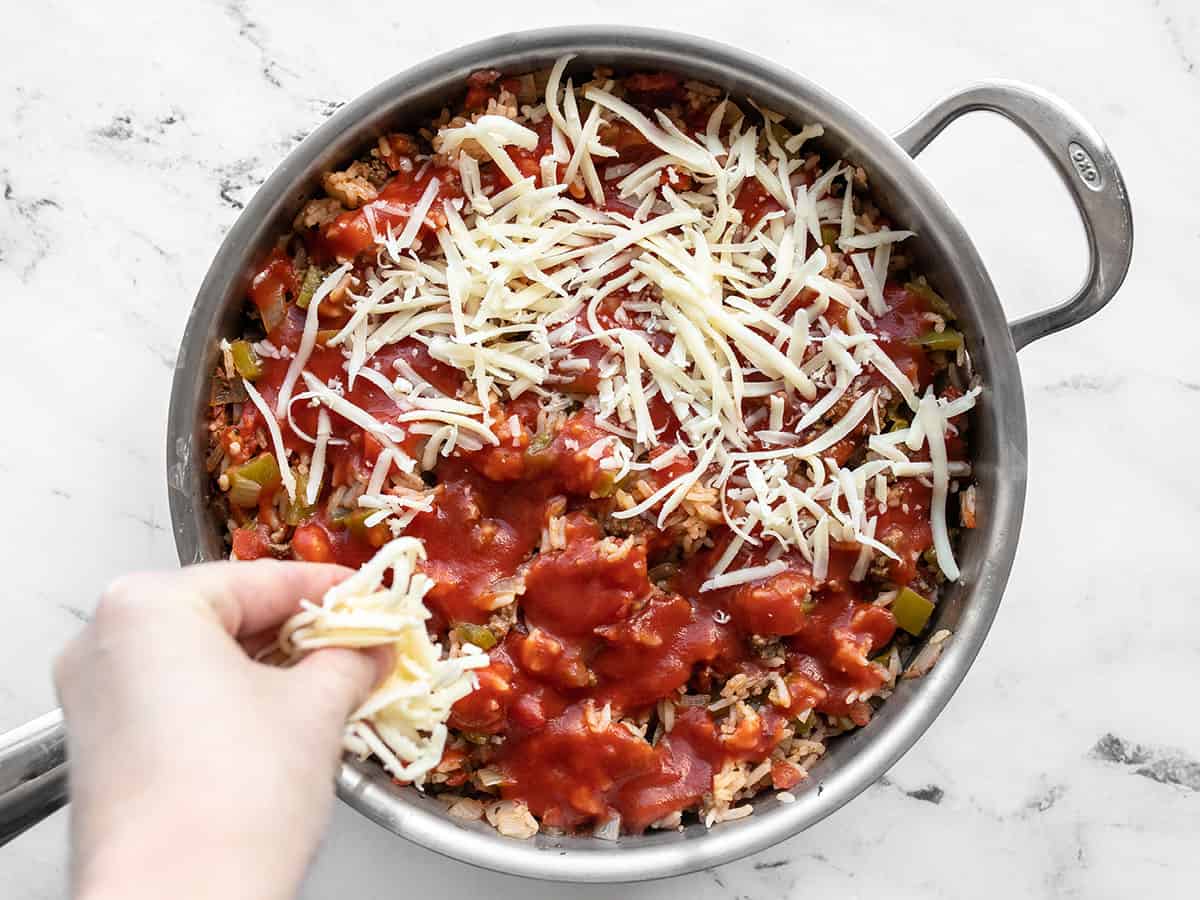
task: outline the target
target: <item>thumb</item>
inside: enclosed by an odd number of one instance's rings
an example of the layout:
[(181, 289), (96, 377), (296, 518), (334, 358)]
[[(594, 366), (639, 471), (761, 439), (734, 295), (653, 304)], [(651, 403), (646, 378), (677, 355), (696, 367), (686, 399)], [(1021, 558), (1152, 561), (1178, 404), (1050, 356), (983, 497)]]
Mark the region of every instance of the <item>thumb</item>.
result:
[(383, 681), (392, 668), (392, 650), (388, 646), (363, 650), (324, 648), (311, 653), (286, 673), (285, 689), (299, 701), (292, 706), (310, 730), (337, 743), (347, 718), (369, 695), (374, 687)]

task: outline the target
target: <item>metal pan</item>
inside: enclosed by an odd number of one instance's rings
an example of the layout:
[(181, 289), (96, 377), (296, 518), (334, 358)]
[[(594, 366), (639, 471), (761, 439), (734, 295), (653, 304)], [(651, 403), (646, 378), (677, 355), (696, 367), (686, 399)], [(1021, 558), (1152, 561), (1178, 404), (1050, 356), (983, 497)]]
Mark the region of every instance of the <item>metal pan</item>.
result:
[[(236, 334), (249, 274), (315, 188), (322, 172), (346, 160), (385, 130), (416, 123), (460, 95), (466, 75), (481, 67), (516, 73), (547, 66), (562, 53), (578, 54), (573, 66), (588, 72), (593, 65), (673, 70), (722, 87), (736, 97), (751, 97), (798, 122), (821, 122), (826, 129), (821, 148), (831, 157), (845, 157), (867, 167), (874, 197), (892, 219), (920, 235), (905, 246), (957, 311), (984, 391), (974, 417), (978, 528), (966, 533), (959, 553), (963, 579), (943, 595), (934, 626), (954, 632), (941, 659), (927, 677), (903, 682), (867, 726), (836, 740), (789, 805), (780, 804), (770, 792), (755, 801), (755, 815), (706, 830), (703, 826), (610, 840), (541, 834), (526, 843), (501, 837), (483, 824), (449, 819), (442, 804), (409, 788), (398, 788), (376, 765), (345, 762), (337, 779), (340, 798), (384, 827), (431, 850), (468, 863), (515, 875), (574, 882), (616, 882), (659, 878), (717, 865), (776, 844), (821, 820), (868, 787), (908, 750), (945, 706), (977, 654), (998, 608), (1017, 545), (1026, 485), (1026, 422), (1017, 351), (1032, 341), (1080, 322), (1109, 302), (1128, 271), (1132, 246), (1131, 210), (1119, 169), (1102, 140), (1075, 111), (1035, 88), (1003, 81), (974, 85), (943, 99), (892, 138), (844, 103), (801, 76), (729, 47), (681, 34), (610, 27), (579, 27), (499, 36), (435, 58), (386, 81), (342, 108), (296, 148), (255, 194), (221, 246), (196, 299), (179, 352), (168, 420), (167, 475), (174, 534), (183, 565), (223, 555), (222, 526), (209, 515), (210, 484), (202, 463), (206, 446), (204, 411), (219, 338)], [(950, 121), (978, 109), (1000, 113), (1028, 134), (1052, 163), (1078, 207), (1089, 245), (1089, 269), (1084, 283), (1072, 298), (1044, 312), (1009, 323), (983, 263), (958, 219), (912, 160)], [(0, 776), (8, 754), (23, 763), (22, 784), (37, 776), (22, 741), (0, 742)], [(31, 822), (29, 790), (20, 797), (21, 824)], [(61, 764), (61, 754), (42, 754), (40, 758)]]

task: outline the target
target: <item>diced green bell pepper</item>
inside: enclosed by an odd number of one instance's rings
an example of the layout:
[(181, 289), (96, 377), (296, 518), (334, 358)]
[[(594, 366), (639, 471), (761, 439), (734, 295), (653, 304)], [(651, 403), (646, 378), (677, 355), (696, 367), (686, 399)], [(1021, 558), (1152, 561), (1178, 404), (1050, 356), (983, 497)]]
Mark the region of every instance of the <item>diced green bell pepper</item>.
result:
[(930, 310), (947, 319), (954, 319), (954, 313), (947, 302), (923, 280), (907, 282), (904, 286), (905, 290), (916, 294), (925, 300)]
[(309, 266), (306, 272), (298, 295), (296, 301), (296, 305), (301, 309), (306, 309), (310, 302), (316, 290), (323, 280), (323, 275), (320, 269), (315, 266)]
[(230, 352), (234, 367), (237, 372), (242, 378), (252, 382), (258, 379), (262, 373), (261, 363), (251, 344), (244, 340), (237, 340), (230, 345)]
[(366, 520), (378, 510), (368, 508), (354, 508), (335, 520), (334, 524), (348, 529), (357, 536), (364, 536), (368, 530)]
[(553, 440), (553, 436), (547, 432), (537, 432), (531, 439), (526, 451), (527, 453), (532, 454), (540, 453), (549, 447)]
[(963, 346), (963, 335), (958, 330), (946, 329), (940, 332), (932, 331), (912, 339), (908, 342), (910, 346), (919, 347), (933, 351), (956, 351)]
[(460, 640), (466, 643), (470, 643), (485, 651), (492, 649), (497, 643), (495, 636), (491, 630), (484, 626), (468, 623), (464, 623), (456, 626), (455, 631)]
[(276, 488), (281, 482), (281, 475), (276, 459), (272, 453), (264, 452), (242, 465), (229, 468), (226, 473), (230, 483), (229, 497), (232, 504), (244, 508), (251, 508), (258, 504), (263, 488)]
[(286, 523), (293, 526), (298, 525), (313, 514), (314, 509), (307, 504), (307, 475), (299, 474), (296, 478), (296, 495), (294, 500), (289, 502), (285, 517)]
[(934, 609), (934, 604), (929, 600), (909, 588), (905, 587), (901, 589), (892, 605), (892, 611), (898, 627), (914, 636), (919, 635), (925, 628)]
[(613, 473), (609, 471), (604, 471), (598, 475), (591, 491), (592, 495), (598, 498), (606, 498), (610, 497), (615, 493), (617, 486), (615, 477)]

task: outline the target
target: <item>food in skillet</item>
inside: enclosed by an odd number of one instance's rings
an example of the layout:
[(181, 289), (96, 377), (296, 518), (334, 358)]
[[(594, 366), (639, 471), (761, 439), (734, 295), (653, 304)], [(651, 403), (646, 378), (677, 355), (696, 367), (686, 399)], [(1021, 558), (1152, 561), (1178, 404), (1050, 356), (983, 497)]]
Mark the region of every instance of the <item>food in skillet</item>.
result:
[(899, 677), (928, 670), (948, 633), (933, 634), (915, 660), (908, 651), (926, 630), (942, 581), (958, 578), (953, 534), (975, 524), (966, 419), (978, 393), (950, 308), (912, 266), (900, 231), (872, 204), (865, 170), (818, 154), (819, 124), (794, 129), (772, 112), (671, 74), (594, 72), (582, 85), (567, 77), (563, 58), (549, 71), (510, 77), (487, 71), (471, 76), (462, 105), (412, 134), (386, 134), (344, 170), (331, 172), (251, 282), (245, 335), (225, 345), (214, 380), (209, 463), (234, 558), (279, 556), (360, 566), (399, 536), (420, 541), (429, 631), (450, 661), (487, 652), (474, 689), (452, 704), (445, 732), (425, 725), (421, 749), (394, 745), (365, 718), (355, 749), (378, 754), (393, 774), (445, 799), (455, 816), (486, 819), (507, 835), (590, 830), (602, 836), (679, 826), (691, 814), (710, 824), (751, 814), (750, 797), (768, 791), (787, 803), (832, 736), (866, 724)]

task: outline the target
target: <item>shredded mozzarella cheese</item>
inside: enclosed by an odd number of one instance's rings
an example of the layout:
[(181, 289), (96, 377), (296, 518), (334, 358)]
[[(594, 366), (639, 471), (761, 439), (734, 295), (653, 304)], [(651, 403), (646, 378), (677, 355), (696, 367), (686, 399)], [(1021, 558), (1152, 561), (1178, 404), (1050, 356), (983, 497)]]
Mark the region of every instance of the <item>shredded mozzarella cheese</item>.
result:
[[(301, 611), (289, 619), (280, 630), (277, 646), (286, 661), (295, 662), (313, 650), (329, 647), (356, 648), (391, 647), (394, 661), (391, 673), (349, 717), (342, 740), (346, 749), (363, 757), (374, 754), (395, 778), (420, 784), (427, 773), (440, 762), (448, 733), (446, 723), (454, 703), (471, 692), (478, 683), (471, 670), (488, 665), (488, 654), (468, 643), (461, 655), (450, 659), (429, 637), (425, 622), (432, 616), (423, 601), (433, 582), (418, 569), (426, 554), (422, 542), (414, 538), (401, 536), (385, 545), (357, 572), (325, 593), (319, 606), (304, 600)], [(384, 582), (390, 570), (391, 586)]]
[(701, 585), (700, 592), (706, 592), (766, 579), (787, 570), (787, 563), (782, 560), (776, 560), (760, 566), (750, 567), (718, 575), (710, 578)]

